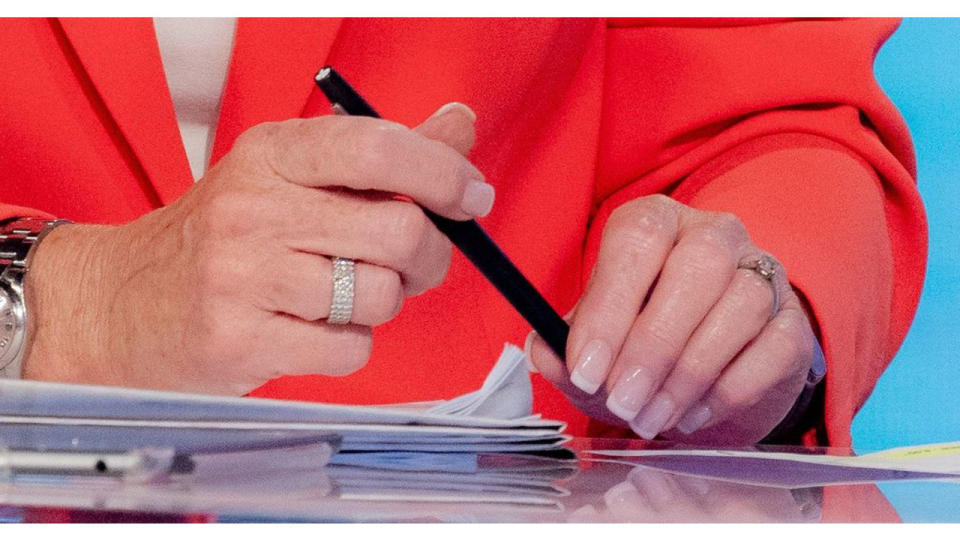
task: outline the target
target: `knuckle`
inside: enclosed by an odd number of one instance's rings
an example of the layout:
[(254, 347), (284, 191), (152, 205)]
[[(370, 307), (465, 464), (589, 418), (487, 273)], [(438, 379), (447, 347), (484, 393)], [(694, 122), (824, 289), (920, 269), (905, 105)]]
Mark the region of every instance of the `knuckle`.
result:
[(663, 194), (657, 193), (649, 196), (645, 198), (650, 204), (673, 210), (678, 203), (670, 197)]
[(634, 201), (637, 205), (645, 208), (649, 210), (654, 210), (670, 214), (674, 214), (679, 203), (667, 195), (658, 193), (643, 197)]
[(676, 215), (659, 206), (640, 205), (635, 207), (628, 208), (620, 207), (611, 216), (605, 231), (605, 235), (613, 235), (617, 243), (624, 250), (635, 255), (647, 253), (666, 238), (675, 236), (677, 228), (677, 222)]
[(622, 227), (618, 229), (619, 241), (624, 245), (624, 249), (635, 254), (648, 252), (656, 245), (657, 241), (663, 237), (666, 233), (666, 227), (660, 222), (656, 222), (650, 219), (649, 216), (642, 216), (629, 227)]
[(420, 208), (413, 204), (407, 203), (400, 203), (395, 205), (387, 225), (389, 229), (386, 236), (391, 240), (386, 244), (390, 251), (389, 258), (400, 267), (405, 268), (418, 254), (432, 226), (425, 214)]
[(234, 143), (234, 148), (246, 149), (252, 146), (255, 147), (261, 145), (270, 137), (274, 135), (279, 127), (279, 122), (264, 122), (253, 126), (241, 133)]
[(283, 126), (280, 122), (266, 122), (253, 126), (242, 133), (235, 142), (231, 151), (228, 155), (234, 160), (238, 159), (250, 165), (265, 167), (270, 171), (277, 171), (277, 162), (276, 149), (271, 142)]
[(739, 241), (748, 237), (746, 226), (738, 216), (729, 212), (719, 212), (713, 214), (711, 218), (711, 223), (713, 227), (723, 235), (735, 241)]
[(675, 229), (677, 220), (674, 206), (675, 202), (663, 195), (655, 195), (635, 200), (620, 206), (611, 213), (608, 223), (619, 229), (638, 231), (652, 235), (662, 234)]
[(710, 252), (715, 255), (730, 259), (734, 259), (734, 249), (738, 243), (734, 237), (730, 235), (728, 231), (712, 222), (709, 222), (698, 226), (691, 230), (690, 235), (692, 241), (694, 241), (699, 249)]

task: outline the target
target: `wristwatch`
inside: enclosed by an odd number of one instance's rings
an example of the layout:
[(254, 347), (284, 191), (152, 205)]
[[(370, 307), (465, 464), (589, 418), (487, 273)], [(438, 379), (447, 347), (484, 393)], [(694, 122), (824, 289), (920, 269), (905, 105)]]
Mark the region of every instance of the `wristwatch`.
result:
[(31, 256), (39, 242), (55, 227), (69, 222), (65, 220), (48, 220), (32, 218), (14, 218), (0, 224), (0, 378), (20, 378), (22, 360), (26, 351), (28, 313), (23, 290), (24, 279), (29, 267)]

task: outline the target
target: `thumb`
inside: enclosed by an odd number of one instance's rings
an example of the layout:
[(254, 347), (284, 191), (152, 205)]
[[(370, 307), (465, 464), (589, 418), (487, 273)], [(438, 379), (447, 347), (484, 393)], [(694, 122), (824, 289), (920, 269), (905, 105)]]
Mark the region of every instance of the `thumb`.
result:
[(441, 107), (414, 130), (428, 138), (442, 142), (466, 156), (474, 145), (475, 139), (474, 123), (476, 119), (475, 113), (466, 105), (456, 102), (451, 102)]
[[(530, 331), (525, 342), (524, 350), (530, 372), (538, 372), (553, 385), (566, 393), (568, 389), (575, 390), (576, 388), (570, 381), (566, 363), (556, 355), (552, 349), (535, 331)], [(563, 318), (569, 323), (573, 318), (580, 302)]]
[(558, 358), (549, 346), (535, 331), (531, 331), (526, 340), (524, 350), (528, 364), (528, 369), (532, 372), (539, 372), (543, 377), (556, 386), (569, 378), (567, 372), (566, 366), (564, 362)]

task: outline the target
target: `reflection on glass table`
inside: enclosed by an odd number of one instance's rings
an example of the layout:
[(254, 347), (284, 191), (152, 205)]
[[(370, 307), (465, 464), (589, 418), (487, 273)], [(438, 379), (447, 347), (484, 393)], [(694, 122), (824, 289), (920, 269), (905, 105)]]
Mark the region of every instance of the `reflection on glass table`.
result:
[[(147, 481), (132, 481), (114, 477), (71, 477), (37, 474), (16, 474), (0, 484), (0, 522), (67, 521), (262, 521), (365, 522), (739, 522), (900, 521), (900, 517), (876, 486), (876, 482), (911, 482), (922, 496), (926, 485), (940, 497), (952, 497), (960, 509), (960, 487), (953, 477), (926, 473), (908, 473), (863, 469), (852, 471), (806, 464), (761, 460), (735, 462), (727, 459), (674, 456), (628, 459), (597, 455), (594, 451), (671, 447), (630, 440), (576, 439), (569, 445), (580, 456), (576, 461), (549, 456), (472, 455), (446, 461), (431, 460), (428, 467), (421, 467), (415, 456), (397, 455), (374, 468), (362, 466), (357, 456), (345, 456), (324, 467), (312, 447), (248, 453), (243, 456), (208, 456), (197, 459), (178, 473)], [(850, 454), (844, 449), (763, 448), (767, 451)]]

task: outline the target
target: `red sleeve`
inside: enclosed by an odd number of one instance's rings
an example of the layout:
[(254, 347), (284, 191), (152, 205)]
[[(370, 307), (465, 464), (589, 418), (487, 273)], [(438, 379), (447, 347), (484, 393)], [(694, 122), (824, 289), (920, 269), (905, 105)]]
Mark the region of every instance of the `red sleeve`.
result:
[[(684, 27), (671, 20), (657, 26), (616, 25), (610, 29), (601, 146), (598, 163), (597, 208), (588, 237), (585, 269), (592, 268), (605, 219), (619, 204), (652, 193), (665, 193), (696, 208), (733, 212), (745, 222), (754, 242), (781, 259), (792, 282), (812, 305), (828, 364), (826, 424), (831, 445), (850, 445), (849, 425), (904, 338), (919, 300), (926, 260), (926, 223), (915, 181), (915, 166), (910, 136), (901, 117), (876, 83), (872, 68), (875, 52), (896, 27), (897, 21), (871, 19), (836, 21), (727, 21), (721, 25), (702, 20)], [(657, 107), (638, 107), (644, 103), (658, 103)]]

